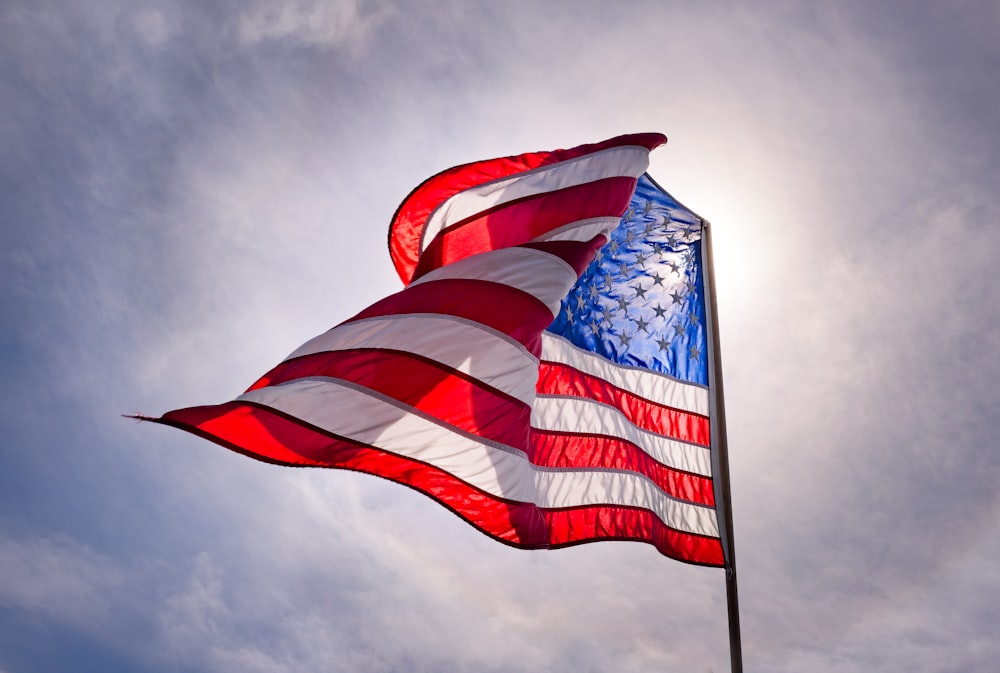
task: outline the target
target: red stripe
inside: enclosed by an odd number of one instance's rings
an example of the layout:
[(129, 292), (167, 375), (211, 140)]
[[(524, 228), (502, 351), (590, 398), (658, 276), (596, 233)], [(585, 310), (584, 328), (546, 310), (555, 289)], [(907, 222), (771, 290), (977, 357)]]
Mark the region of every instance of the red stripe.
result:
[(530, 417), (530, 407), (519, 400), (487, 386), (480, 381), (443, 365), (410, 353), (380, 349), (357, 349), (341, 351), (318, 353), (283, 362), (251, 386), (251, 390), (310, 376), (329, 377), (353, 382), (404, 403), (460, 429), (516, 448), (527, 449)]
[(665, 555), (678, 560), (694, 564), (721, 567), (724, 563), (720, 540), (679, 531), (670, 528), (649, 510), (623, 507), (593, 506), (561, 510), (543, 510), (550, 533), (551, 548), (555, 548), (603, 540), (627, 540), (648, 542)]
[(604, 468), (630, 471), (646, 476), (673, 498), (714, 507), (714, 492), (711, 479), (706, 477), (672, 468), (654, 459), (633, 443), (616, 437), (578, 433), (553, 432), (532, 428), (529, 455), (532, 463), (541, 466), (563, 468)]
[(340, 468), (372, 474), (410, 487), (433, 498), (482, 531), (506, 543), (525, 548), (543, 548), (548, 546), (548, 536), (542, 516), (535, 504), (504, 501), (478, 490), (439, 468), (324, 432), (270, 409), (236, 402), (221, 405), (189, 408), (170, 412), (156, 421), (189, 431), (237, 452), (262, 461), (286, 465)]
[(617, 387), (600, 378), (585, 373), (565, 364), (541, 361), (539, 377), (536, 389), (539, 394), (570, 396), (594, 400), (618, 408), (629, 421), (640, 428), (686, 442), (706, 446), (710, 444), (710, 423), (708, 417), (659, 404), (629, 391)]
[(541, 331), (552, 322), (553, 316), (549, 308), (530, 294), (504, 284), (472, 279), (440, 279), (414, 285), (375, 303), (342, 324), (373, 317), (415, 313), (431, 313), (457, 316), (485, 325), (510, 336), (520, 342), (537, 358), (541, 353)]
[(433, 269), (481, 252), (524, 244), (542, 235), (569, 223), (596, 217), (622, 217), (637, 183), (635, 178), (615, 177), (536, 195), (520, 200), (499, 205), (495, 208), (453, 225), (438, 233), (421, 254), (413, 275), (414, 279)]
[(680, 532), (669, 528), (650, 511), (624, 507), (598, 506), (544, 511), (529, 503), (503, 501), (470, 486), (461, 480), (435, 467), (323, 432), (269, 409), (236, 402), (221, 405), (189, 408), (170, 412), (155, 421), (192, 432), (232, 450), (262, 461), (293, 466), (333, 467), (368, 473), (408, 486), (434, 499), (483, 532), (503, 542), (522, 548), (562, 547), (597, 540), (632, 540), (649, 542), (665, 555), (690, 563), (719, 566), (723, 564), (719, 540)]
[(666, 142), (666, 137), (658, 133), (645, 133), (620, 136), (598, 143), (579, 146), (573, 149), (531, 153), (470, 163), (448, 169), (426, 180), (413, 190), (397, 209), (389, 230), (389, 248), (394, 265), (405, 285), (412, 279), (420, 254), (420, 238), (427, 219), (441, 203), (459, 192), (489, 182), (543, 166), (549, 165), (613, 147), (632, 145), (641, 146), (651, 150)]

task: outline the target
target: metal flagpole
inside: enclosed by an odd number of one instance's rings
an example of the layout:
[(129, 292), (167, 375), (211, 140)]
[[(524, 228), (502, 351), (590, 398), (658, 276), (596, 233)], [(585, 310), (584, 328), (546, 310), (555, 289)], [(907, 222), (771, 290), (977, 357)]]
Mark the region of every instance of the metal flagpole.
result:
[(714, 440), (713, 465), (716, 500), (719, 505), (720, 536), (724, 551), (731, 663), (732, 673), (742, 673), (742, 658), (733, 529), (730, 480), (721, 361), (714, 265), (709, 222), (702, 220), (702, 251), (705, 261), (705, 281), (710, 309), (706, 313), (706, 320), (711, 342), (708, 352), (709, 376), (714, 393), (711, 403), (711, 434)]

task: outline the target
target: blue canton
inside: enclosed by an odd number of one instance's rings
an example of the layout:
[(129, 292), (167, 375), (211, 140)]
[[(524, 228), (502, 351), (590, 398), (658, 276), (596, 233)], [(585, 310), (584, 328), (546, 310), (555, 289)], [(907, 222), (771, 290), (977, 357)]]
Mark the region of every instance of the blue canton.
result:
[(566, 338), (578, 346), (601, 355), (619, 364), (650, 369), (692, 383), (708, 386), (706, 314), (702, 264), (701, 220), (644, 174), (639, 180), (628, 210), (617, 228), (564, 300), (559, 315), (547, 330)]

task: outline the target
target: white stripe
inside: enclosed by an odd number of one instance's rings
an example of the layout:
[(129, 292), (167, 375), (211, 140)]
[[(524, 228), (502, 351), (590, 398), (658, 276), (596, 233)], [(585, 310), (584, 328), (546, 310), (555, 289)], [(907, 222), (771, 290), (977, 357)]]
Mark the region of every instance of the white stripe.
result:
[(475, 279), (505, 284), (532, 295), (547, 306), (554, 316), (558, 315), (562, 300), (577, 281), (576, 271), (566, 262), (553, 254), (530, 248), (512, 247), (485, 252), (459, 260), (434, 270), (411, 283), (410, 287), (426, 282), (444, 279)]
[(714, 508), (702, 507), (666, 497), (656, 484), (647, 478), (630, 472), (589, 470), (571, 471), (536, 470), (535, 481), (539, 496), (538, 505), (547, 508), (561, 508), (585, 505), (617, 505), (647, 509), (653, 512), (671, 528), (696, 534), (718, 537), (718, 528)]
[(329, 432), (437, 467), (471, 485), (499, 498), (532, 503), (544, 507), (571, 507), (585, 505), (614, 505), (645, 508), (654, 512), (670, 527), (695, 534), (717, 536), (714, 509), (669, 498), (646, 477), (632, 473), (607, 470), (563, 470), (541, 469), (531, 464), (523, 452), (462, 433), (417, 414), (413, 410), (374, 392), (338, 379), (296, 379), (286, 384), (249, 391), (237, 399), (267, 406)]
[(628, 441), (638, 446), (654, 459), (673, 468), (708, 477), (712, 475), (710, 448), (686, 443), (644, 430), (633, 424), (616, 408), (592, 400), (574, 397), (544, 395), (536, 397), (531, 416), (531, 425), (536, 428), (549, 431), (594, 434), (615, 437)]
[(570, 223), (557, 228), (536, 237), (533, 241), (553, 241), (558, 240), (589, 241), (599, 234), (607, 236), (612, 231), (621, 223), (621, 218), (609, 217), (596, 217)]
[(426, 248), (438, 233), (452, 224), (499, 205), (523, 198), (533, 196), (606, 178), (627, 176), (637, 178), (647, 169), (649, 161), (649, 150), (639, 146), (620, 146), (603, 150), (541, 168), (520, 173), (459, 192), (443, 202), (428, 219), (421, 236), (421, 253)]
[(709, 396), (707, 388), (694, 384), (684, 382), (650, 370), (621, 365), (577, 347), (564, 338), (546, 331), (542, 335), (542, 360), (567, 365), (602, 379), (615, 386), (634, 393), (654, 402), (678, 409), (707, 416), (709, 409)]
[(399, 314), (358, 320), (337, 326), (305, 343), (285, 359), (287, 360), (316, 353), (361, 348), (384, 348), (411, 352), (465, 373), (530, 405), (534, 399), (538, 362), (520, 343), (498, 331), (481, 324), (450, 315), (420, 313), (416, 314)]

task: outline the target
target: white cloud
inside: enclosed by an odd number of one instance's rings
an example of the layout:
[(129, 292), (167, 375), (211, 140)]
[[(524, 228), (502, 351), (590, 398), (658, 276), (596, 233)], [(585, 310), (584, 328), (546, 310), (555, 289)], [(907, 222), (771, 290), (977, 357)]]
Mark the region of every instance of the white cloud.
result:
[(237, 33), (240, 44), (249, 47), (270, 41), (287, 40), (298, 45), (323, 47), (340, 46), (351, 46), (364, 41), (369, 37), (371, 30), (386, 18), (387, 11), (383, 3), (365, 3), (358, 0), (339, 0), (328, 2), (317, 0), (296, 0), (283, 3), (259, 3), (242, 12), (237, 21)]
[(137, 33), (145, 43), (152, 47), (163, 47), (176, 32), (178, 28), (170, 16), (160, 8), (148, 7), (143, 7), (133, 10), (131, 18), (132, 25)]

